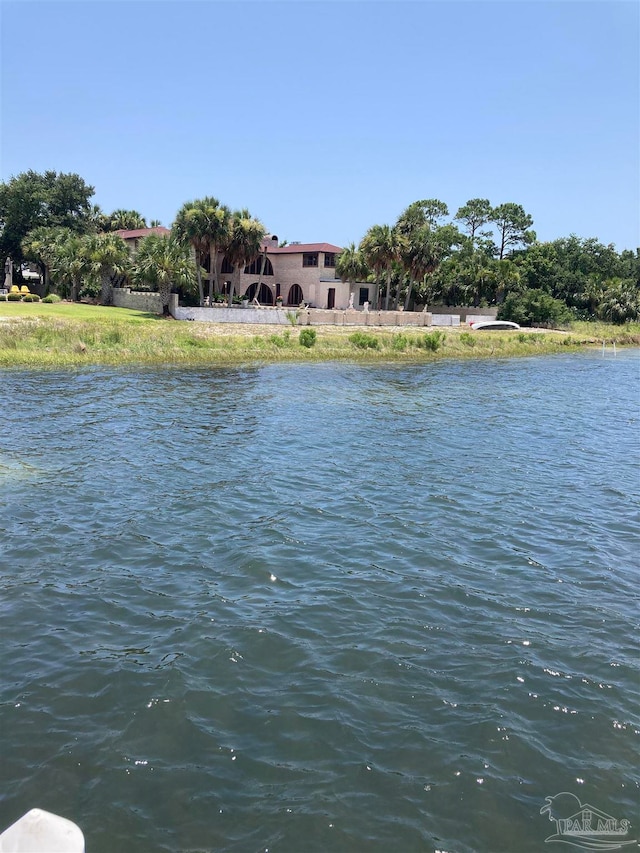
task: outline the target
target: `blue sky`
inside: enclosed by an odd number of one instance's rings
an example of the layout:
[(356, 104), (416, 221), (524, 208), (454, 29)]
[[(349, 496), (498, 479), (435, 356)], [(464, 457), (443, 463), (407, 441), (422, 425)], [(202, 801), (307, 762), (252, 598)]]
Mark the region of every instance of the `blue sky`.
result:
[(488, 197), (492, 203), (518, 202), (532, 215), (539, 240), (550, 240), (573, 233), (615, 244), (618, 250), (640, 246), (640, 5), (635, 2), (531, 2), (338, 0), (285, 2), (156, 1), (15, 2), (1, 0), (1, 96), (0, 179), (31, 169), (76, 172), (97, 189), (93, 200), (106, 211), (130, 207), (169, 226), (184, 201), (211, 194), (232, 207), (247, 207), (274, 233), (290, 241), (358, 242), (371, 224), (391, 224), (408, 204), (420, 198), (440, 198), (453, 213), (471, 197)]

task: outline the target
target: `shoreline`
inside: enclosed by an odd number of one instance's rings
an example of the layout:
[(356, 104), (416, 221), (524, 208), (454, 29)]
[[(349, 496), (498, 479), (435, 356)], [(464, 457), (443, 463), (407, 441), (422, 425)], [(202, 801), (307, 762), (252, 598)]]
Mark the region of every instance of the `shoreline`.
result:
[[(640, 323), (614, 326), (595, 323), (574, 323), (570, 329), (557, 330), (529, 328), (503, 331), (473, 331), (466, 327), (432, 327), (284, 326), (173, 321), (129, 309), (66, 303), (43, 305), (39, 303), (0, 303), (0, 368), (44, 368), (92, 366), (244, 366), (275, 363), (344, 362), (379, 363), (425, 363), (445, 358), (466, 359), (518, 357), (576, 351), (603, 346), (640, 346)], [(316, 332), (315, 343), (308, 348), (300, 344), (300, 333), (310, 327)]]

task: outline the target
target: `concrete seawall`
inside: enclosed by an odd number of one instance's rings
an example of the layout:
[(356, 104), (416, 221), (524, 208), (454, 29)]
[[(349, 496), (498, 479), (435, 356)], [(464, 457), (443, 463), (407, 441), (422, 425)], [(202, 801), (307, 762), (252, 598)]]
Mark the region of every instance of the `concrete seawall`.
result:
[[(321, 325), (367, 327), (406, 327), (459, 326), (461, 322), (472, 322), (482, 320), (494, 319), (497, 309), (455, 309), (450, 313), (423, 311), (392, 311), (332, 310), (327, 309), (243, 306), (187, 307), (179, 306), (177, 295), (172, 293), (169, 304), (170, 313), (176, 320), (222, 323), (273, 325), (284, 326), (291, 325), (294, 315), (298, 326), (317, 326)], [(162, 304), (158, 293), (132, 291), (128, 288), (116, 288), (114, 292), (113, 302), (114, 306), (145, 311), (156, 314), (162, 314)]]
[(179, 307), (176, 298), (173, 294), (170, 306), (170, 312), (177, 320), (184, 320), (219, 323), (292, 325), (291, 320), (295, 315), (296, 321), (295, 325), (302, 326), (331, 325), (340, 326), (415, 326), (419, 327), (431, 325), (431, 313), (425, 312), (334, 310), (260, 307)]

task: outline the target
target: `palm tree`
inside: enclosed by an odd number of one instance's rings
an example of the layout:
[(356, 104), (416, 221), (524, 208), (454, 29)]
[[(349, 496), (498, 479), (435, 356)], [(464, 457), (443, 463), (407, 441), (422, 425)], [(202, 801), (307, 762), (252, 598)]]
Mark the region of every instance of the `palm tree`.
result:
[[(235, 268), (234, 274), (237, 279), (238, 289), (240, 282), (240, 276), (245, 266), (257, 258), (260, 253), (262, 241), (267, 231), (259, 220), (252, 218), (248, 210), (244, 209), (235, 211), (232, 215), (228, 232), (228, 237), (222, 247), (226, 258)], [(232, 305), (234, 289), (233, 276), (228, 297), (228, 306)]]
[(88, 270), (91, 276), (100, 281), (101, 289), (101, 301), (103, 305), (111, 305), (113, 296), (112, 276), (126, 274), (129, 267), (129, 253), (125, 242), (120, 236), (113, 233), (104, 233), (88, 236), (84, 242), (83, 249), (88, 262)]
[[(404, 308), (406, 311), (409, 306), (414, 282), (423, 278), (426, 273), (429, 264), (431, 229), (426, 224), (415, 228), (406, 235), (406, 242), (401, 255), (401, 263), (405, 273), (407, 284)], [(396, 305), (400, 295), (396, 294)]]
[(200, 305), (204, 305), (204, 292), (202, 282), (202, 269), (204, 256), (209, 252), (210, 265), (209, 288), (209, 299), (212, 303), (214, 289), (217, 293), (217, 265), (218, 255), (228, 236), (230, 213), (229, 208), (214, 197), (205, 197), (194, 201), (186, 202), (179, 211), (173, 226), (173, 231), (179, 241), (190, 244), (195, 254)]
[(598, 316), (606, 321), (617, 324), (622, 324), (628, 321), (640, 321), (640, 292), (636, 283), (631, 279), (612, 278), (604, 282), (604, 293), (598, 308)]
[(90, 207), (87, 217), (88, 229), (89, 232), (101, 232), (109, 230), (108, 226), (109, 218), (102, 210), (99, 205), (95, 204)]
[(597, 274), (591, 274), (584, 287), (582, 295), (582, 300), (587, 306), (591, 316), (595, 316), (599, 305), (605, 293), (606, 289), (605, 285)]
[(489, 294), (484, 294), (490, 301), (494, 301), (498, 304), (501, 304), (509, 293), (518, 291), (520, 287), (521, 275), (519, 270), (515, 263), (508, 259), (501, 260), (493, 260), (493, 291), (492, 298), (489, 299)]
[(406, 311), (409, 306), (414, 283), (422, 281), (426, 288), (426, 276), (432, 276), (444, 258), (450, 253), (453, 246), (460, 241), (461, 235), (456, 227), (449, 225), (433, 228), (427, 223), (415, 229), (408, 235), (406, 247), (403, 251), (401, 261), (407, 275), (407, 289), (404, 306)]
[(51, 280), (51, 268), (55, 260), (57, 247), (71, 236), (72, 232), (67, 228), (41, 226), (30, 231), (22, 240), (21, 246), (25, 257), (36, 262), (41, 270), (46, 295), (49, 291)]
[(142, 240), (131, 273), (133, 280), (150, 284), (158, 288), (162, 302), (164, 317), (169, 315), (169, 302), (171, 291), (174, 286), (192, 286), (196, 280), (196, 270), (188, 248), (174, 237), (156, 234), (152, 234)]
[(109, 231), (142, 229), (147, 227), (145, 218), (137, 211), (133, 210), (117, 209), (106, 217), (106, 226), (105, 230)]
[(351, 295), (355, 293), (355, 285), (357, 281), (361, 281), (365, 279), (369, 273), (369, 269), (362, 253), (353, 242), (343, 249), (336, 261), (336, 273), (341, 280), (347, 282), (349, 286), (350, 305), (352, 303)]
[(69, 295), (72, 301), (77, 301), (80, 296), (80, 290), (83, 278), (89, 273), (89, 261), (84, 249), (86, 238), (70, 233), (67, 239), (56, 245), (51, 267), (51, 272), (54, 279), (62, 289), (64, 293)]
[(214, 292), (219, 292), (218, 283), (218, 260), (222, 261), (221, 250), (228, 240), (231, 223), (231, 212), (230, 208), (214, 199), (208, 199), (216, 205), (210, 205), (208, 234), (209, 244), (210, 269), (209, 286), (209, 303), (212, 304)]
[(185, 203), (179, 210), (172, 227), (172, 233), (181, 243), (190, 245), (195, 255), (196, 271), (200, 306), (204, 306), (204, 294), (202, 282), (202, 260), (208, 244), (206, 234), (206, 229), (198, 207), (198, 202), (192, 201)]
[(406, 240), (397, 229), (387, 225), (374, 225), (368, 230), (360, 244), (360, 250), (368, 266), (373, 270), (376, 277), (376, 297), (373, 301), (374, 305), (378, 307), (379, 282), (383, 271), (386, 275), (385, 310), (389, 309), (390, 286), (393, 268), (393, 264), (398, 261)]

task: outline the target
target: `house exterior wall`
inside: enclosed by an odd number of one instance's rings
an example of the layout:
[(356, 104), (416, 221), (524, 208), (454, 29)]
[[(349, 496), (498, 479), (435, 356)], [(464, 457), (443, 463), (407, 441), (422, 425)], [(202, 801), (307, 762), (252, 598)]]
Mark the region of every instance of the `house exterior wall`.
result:
[[(329, 288), (335, 289), (334, 305), (335, 309), (346, 309), (349, 304), (349, 284), (336, 277), (335, 267), (325, 265), (325, 252), (318, 252), (318, 266), (303, 266), (303, 257), (305, 253), (302, 246), (301, 251), (284, 253), (266, 252), (273, 267), (274, 276), (263, 276), (263, 281), (272, 291), (275, 299), (276, 285), (280, 284), (280, 294), (285, 305), (289, 304), (290, 289), (296, 285), (301, 288), (304, 302), (318, 308), (328, 308)], [(240, 295), (246, 293), (250, 286), (258, 281), (258, 276), (244, 273), (240, 277)], [(355, 308), (361, 307), (358, 304), (359, 287), (368, 287), (368, 284), (359, 284), (356, 288)]]
[[(319, 265), (315, 267), (303, 267), (303, 252), (297, 253), (273, 253), (272, 258), (276, 282), (280, 284), (280, 290), (284, 303), (288, 301), (289, 292), (296, 283), (302, 290), (305, 302), (319, 306), (326, 301), (326, 294), (329, 286), (336, 286), (336, 296), (342, 282), (335, 278), (335, 269), (328, 269), (323, 266), (324, 253), (319, 253)], [(333, 281), (331, 285), (321, 282), (321, 278), (329, 278)]]
[[(335, 262), (340, 251), (338, 247), (331, 247), (329, 243), (325, 252), (321, 244), (300, 244), (298, 251), (297, 244), (285, 247), (278, 247), (277, 243), (267, 246), (267, 257), (273, 269), (273, 275), (263, 274), (261, 283), (272, 292), (274, 304), (277, 296), (282, 298), (284, 306), (297, 307), (301, 301), (292, 297), (291, 290), (296, 284), (302, 290), (302, 301), (318, 309), (329, 309), (329, 292), (333, 289), (333, 309), (344, 310), (349, 307), (349, 284), (340, 280), (336, 275)], [(241, 273), (238, 280), (237, 273), (222, 273), (222, 260), (220, 256), (217, 263), (218, 275), (218, 291), (229, 292), (224, 283), (230, 282), (235, 276), (234, 287), (237, 296), (245, 296), (253, 285), (257, 285), (260, 280), (259, 273)], [(366, 283), (357, 283), (355, 287), (354, 309), (361, 310), (363, 306), (360, 296), (360, 288), (367, 288), (367, 301), (371, 300), (373, 286)], [(304, 254), (313, 253), (318, 255), (318, 266), (304, 266)], [(203, 277), (205, 294), (208, 290), (210, 276), (206, 273)], [(328, 255), (334, 256), (330, 261), (327, 265)], [(335, 251), (329, 252), (329, 247)]]

